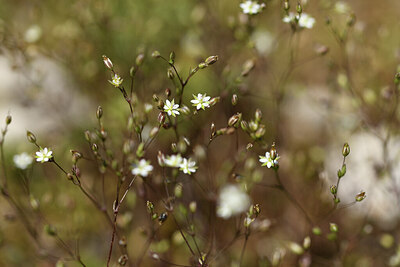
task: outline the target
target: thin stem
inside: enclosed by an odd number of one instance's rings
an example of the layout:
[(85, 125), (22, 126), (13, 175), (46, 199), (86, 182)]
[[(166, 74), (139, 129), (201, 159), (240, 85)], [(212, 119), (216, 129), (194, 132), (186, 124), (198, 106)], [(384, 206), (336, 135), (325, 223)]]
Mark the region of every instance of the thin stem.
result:
[(277, 181), (279, 185), (278, 189), (280, 189), (295, 206), (303, 213), (307, 221), (311, 226), (314, 225), (313, 221), (304, 209), (300, 204), (288, 191), (283, 184), (281, 180), (277, 169), (275, 169), (275, 176)]
[(247, 242), (249, 238), (249, 234), (250, 233), (246, 232), (245, 237), (245, 239), (242, 249), (239, 262), (239, 267), (243, 265), (242, 264), (244, 253), (246, 248)]

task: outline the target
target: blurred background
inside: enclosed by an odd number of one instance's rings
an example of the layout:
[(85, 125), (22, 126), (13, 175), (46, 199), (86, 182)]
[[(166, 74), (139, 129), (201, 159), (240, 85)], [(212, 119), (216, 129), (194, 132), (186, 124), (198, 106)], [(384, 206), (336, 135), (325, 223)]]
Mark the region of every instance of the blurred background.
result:
[[(34, 132), (40, 145), (51, 148), (59, 162), (68, 169), (70, 164), (70, 149), (80, 150), (84, 155), (90, 154), (83, 132), (97, 127), (96, 107), (101, 104), (110, 145), (118, 155), (125, 139), (129, 109), (119, 91), (109, 84), (110, 73), (103, 64), (102, 55), (107, 55), (126, 83), (137, 55), (144, 54), (144, 61), (134, 78), (134, 93), (137, 104), (152, 103), (153, 93), (165, 99), (164, 90), (169, 87), (174, 93), (175, 85), (167, 76), (168, 64), (150, 56), (155, 49), (167, 58), (171, 51), (175, 52), (177, 69), (185, 78), (190, 69), (212, 55), (218, 55), (218, 62), (194, 75), (185, 89), (183, 101), (188, 107), (193, 94), (202, 93), (222, 99), (217, 105), (180, 125), (180, 129), (191, 142), (188, 155), (194, 154), (199, 167), (196, 177), (201, 184), (206, 184), (208, 173), (215, 179), (215, 196), (224, 183), (248, 183), (251, 202), (261, 205), (260, 226), (249, 239), (241, 266), (267, 266), (275, 257), (285, 254), (280, 266), (400, 266), (399, 215), (400, 189), (398, 88), (394, 81), (400, 65), (399, 2), (394, 0), (301, 1), (302, 10), (316, 19), (313, 29), (295, 29), (281, 20), (285, 15), (282, 1), (268, 0), (262, 13), (252, 16), (244, 15), (238, 1), (218, 0), (147, 0), (117, 1), (95, 0), (70, 1), (0, 0), (0, 117), (13, 116), (4, 144), (5, 163), (10, 180), (10, 190), (23, 208), (32, 206), (32, 196), (39, 206), (40, 216), (32, 215), (45, 248), (53, 257), (46, 256), (27, 233), (14, 210), (3, 197), (0, 201), (0, 266), (7, 266), (78, 266), (59, 246), (60, 241), (45, 234), (44, 226), (52, 224), (69, 247), (75, 248), (78, 242), (81, 256), (87, 266), (105, 266), (112, 232), (101, 214), (60, 171), (50, 164), (36, 164), (27, 171), (30, 178), (30, 195), (25, 193), (21, 182), (22, 172), (14, 167), (13, 156), (22, 152), (34, 153), (36, 148), (25, 140), (26, 130)], [(146, 244), (147, 216), (145, 201), (136, 188), (129, 193), (117, 224), (127, 239), (129, 258), (139, 259)], [(253, 120), (256, 107), (262, 111), (266, 131), (262, 145), (256, 144), (244, 157), (235, 147), (243, 148), (252, 140), (243, 132), (215, 140), (205, 153), (212, 121), (221, 129), (232, 114), (242, 112), (244, 120)], [(322, 235), (311, 235), (311, 248), (301, 255), (291, 252), (288, 242), (302, 243), (309, 231), (306, 219), (282, 192), (268, 186), (275, 182), (272, 170), (260, 167), (258, 159), (274, 141), (280, 156), (280, 175), (283, 183), (322, 231)], [(172, 219), (168, 219), (150, 245), (150, 249), (172, 262), (190, 266), (191, 257)], [(209, 252), (208, 219), (213, 205), (192, 185), (188, 185), (178, 206), (197, 200), (198, 213), (194, 219), (202, 252)], [(157, 151), (169, 154), (174, 135), (172, 131), (161, 129), (158, 137), (145, 154), (155, 168), (153, 182), (158, 191), (163, 189), (161, 172), (157, 164)], [(347, 171), (339, 190), (342, 207), (326, 217), (333, 204), (330, 186), (336, 183), (336, 174), (342, 163), (342, 145), (349, 142), (352, 151), (346, 159)], [(233, 238), (238, 219), (217, 219), (215, 247), (222, 248)], [(209, 266), (237, 266), (244, 238), (235, 242), (212, 262)], [(94, 192), (100, 191), (101, 181), (96, 166), (89, 162), (82, 169), (84, 184)], [(115, 189), (113, 175), (106, 176), (107, 209), (110, 213)], [(145, 249), (142, 266), (169, 266), (152, 260)], [(146, 196), (162, 211), (162, 196), (151, 192)], [(366, 200), (347, 207), (361, 189), (367, 193)], [(155, 106), (144, 131), (158, 125)], [(334, 241), (327, 237), (332, 221), (340, 228)], [(121, 252), (115, 246), (112, 263), (116, 266)], [(231, 100), (233, 93), (238, 95), (238, 104), (233, 107)], [(297, 1), (289, 1), (291, 11), (295, 13)], [(185, 186), (191, 177), (182, 177)]]

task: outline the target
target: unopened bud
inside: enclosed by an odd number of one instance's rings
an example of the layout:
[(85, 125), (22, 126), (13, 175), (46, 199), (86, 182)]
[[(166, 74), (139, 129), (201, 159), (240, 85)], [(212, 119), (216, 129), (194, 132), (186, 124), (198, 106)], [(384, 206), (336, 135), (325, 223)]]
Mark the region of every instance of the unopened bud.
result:
[(27, 137), (28, 141), (32, 143), (36, 143), (36, 138), (34, 134), (32, 132), (28, 131), (27, 132)]
[(349, 155), (350, 151), (350, 145), (349, 147), (348, 143), (345, 143), (342, 150), (342, 155), (345, 157)]
[(177, 146), (177, 144), (176, 143), (172, 143), (171, 145), (171, 149), (173, 153), (176, 153), (178, 151)]
[(158, 102), (158, 105), (157, 105), (159, 109), (163, 109), (164, 105), (164, 102), (161, 98)]
[(195, 201), (191, 201), (193, 202), (190, 202), (189, 206), (189, 210), (193, 213), (195, 213), (197, 208), (197, 203)]
[(185, 115), (189, 115), (190, 114), (190, 110), (186, 105), (182, 105), (180, 108), (181, 113)]
[(228, 127), (225, 133), (225, 134), (230, 135), (234, 133), (235, 132), (235, 128), (231, 127), (229, 127), (229, 129)]
[(166, 116), (164, 112), (160, 112), (158, 116), (158, 121), (161, 125), (162, 124), (165, 122)]
[(167, 77), (172, 80), (173, 78), (174, 80), (174, 73), (172, 69), (168, 69), (167, 72)]
[(237, 94), (233, 94), (232, 97), (231, 102), (233, 106), (237, 105), (238, 101), (238, 97)]
[(352, 27), (355, 23), (356, 22), (356, 18), (354, 13), (352, 13), (349, 17), (346, 24), (347, 24), (348, 27)]
[(366, 193), (363, 191), (360, 192), (360, 193), (356, 195), (355, 200), (358, 202), (360, 202), (366, 198)]
[(400, 72), (399, 72), (395, 74), (394, 82), (397, 86), (400, 82)]
[(311, 238), (308, 236), (304, 238), (303, 243), (303, 248), (305, 249), (309, 249), (311, 245)]
[(135, 61), (137, 66), (143, 65), (142, 64), (144, 60), (144, 54), (140, 53), (136, 58), (136, 59)]
[(165, 94), (168, 98), (171, 94), (171, 89), (167, 88), (165, 90)]
[(228, 122), (228, 126), (232, 127), (233, 126), (238, 122), (241, 117), (241, 113), (238, 113), (234, 115), (229, 118)]
[(165, 158), (164, 154), (160, 151), (158, 151), (157, 159), (159, 164), (159, 165), (163, 167), (165, 164)]
[(206, 65), (211, 65), (218, 61), (218, 56), (209, 56), (205, 61)]
[(220, 97), (216, 97), (212, 98), (209, 102), (209, 103), (211, 107), (218, 103), (220, 101)]
[(12, 117), (9, 113), (6, 117), (6, 121), (5, 119), (6, 123), (6, 125), (9, 125), (12, 121)]
[(152, 98), (154, 102), (158, 102), (159, 100), (158, 96), (155, 94), (153, 94)]
[(249, 129), (248, 123), (246, 121), (242, 120), (240, 124), (241, 124), (241, 127), (243, 131), (247, 132)]
[(170, 64), (174, 64), (175, 60), (175, 53), (173, 50), (170, 54), (169, 61)]
[(176, 184), (176, 185), (174, 189), (174, 195), (178, 198), (182, 197), (183, 189), (183, 185), (180, 183)]
[(154, 138), (158, 133), (159, 131), (159, 127), (155, 127), (151, 129), (150, 134), (149, 133), (150, 138)]
[(265, 135), (266, 130), (264, 126), (265, 125), (260, 125), (260, 126), (256, 132), (255, 133), (255, 137), (258, 139)]
[(97, 144), (94, 143), (94, 145), (93, 143), (91, 149), (92, 147), (92, 151), (97, 152), (98, 151), (98, 147)]
[(277, 157), (277, 151), (275, 147), (275, 143), (273, 143), (270, 150), (270, 156), (272, 160), (275, 160)]
[(102, 55), (103, 61), (106, 67), (111, 70), (113, 69), (113, 64), (109, 58), (107, 56), (103, 55), (103, 57)]
[(338, 232), (338, 228), (337, 224), (333, 223), (330, 223), (330, 231), (332, 232), (336, 232), (334, 233)]
[(329, 51), (329, 47), (322, 45), (320, 45), (316, 47), (315, 50), (315, 51), (317, 54), (322, 56), (328, 53)]
[(250, 72), (255, 66), (255, 60), (251, 59), (249, 60), (247, 60), (243, 65), (241, 76), (245, 77), (246, 76), (250, 73)]
[(290, 5), (288, 0), (285, 0), (284, 3), (284, 10), (287, 11), (290, 9)]
[(143, 157), (145, 152), (144, 149), (144, 144), (142, 141), (138, 146), (136, 153), (137, 157), (141, 158), (142, 157)]
[(121, 266), (125, 266), (127, 264), (128, 260), (128, 255), (124, 254), (125, 255), (121, 255), (118, 260), (118, 264)]
[(211, 128), (210, 126), (211, 134), (211, 138), (209, 139), (212, 139), (216, 134), (216, 127), (214, 123), (211, 123)]
[(341, 169), (338, 170), (337, 175), (339, 179), (343, 177), (346, 173), (346, 164), (343, 164)]
[(151, 56), (154, 58), (159, 58), (161, 56), (159, 52), (159, 50), (158, 52), (157, 50), (153, 52)]
[(52, 225), (47, 224), (44, 226), (44, 230), (48, 235), (52, 236), (55, 236), (56, 234), (56, 230)]
[(103, 111), (101, 106), (98, 106), (98, 107), (96, 111), (96, 115), (97, 119), (101, 119), (102, 115), (103, 115)]
[(199, 63), (198, 66), (199, 69), (203, 69), (207, 67), (207, 64), (203, 62), (201, 63)]
[(130, 72), (130, 77), (134, 77), (134, 76), (136, 73), (136, 69), (133, 65), (130, 69), (129, 74)]
[(337, 193), (337, 186), (336, 185), (332, 185), (331, 184), (330, 191), (333, 195), (336, 195)]
[(255, 114), (255, 118), (256, 122), (260, 122), (262, 118), (262, 113), (260, 109), (256, 109)]
[(302, 12), (302, 8), (300, 3), (298, 3), (296, 7), (296, 10), (298, 14), (301, 14)]

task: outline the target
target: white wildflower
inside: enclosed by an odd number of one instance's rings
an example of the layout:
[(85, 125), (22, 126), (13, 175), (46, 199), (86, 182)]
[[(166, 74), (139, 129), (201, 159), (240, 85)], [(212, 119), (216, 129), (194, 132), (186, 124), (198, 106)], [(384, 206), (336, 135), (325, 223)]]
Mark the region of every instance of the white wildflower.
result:
[(33, 161), (33, 157), (28, 154), (29, 153), (24, 152), (23, 153), (16, 155), (15, 156), (14, 154), (13, 161), (16, 167), (23, 170), (27, 168)]
[(263, 162), (262, 166), (267, 166), (269, 168), (274, 167), (278, 165), (278, 159), (281, 157), (277, 156), (273, 161), (272, 159), (269, 152), (267, 152), (266, 151), (265, 156), (259, 156), (260, 159), (259, 160), (262, 164)]
[(167, 112), (170, 117), (172, 115), (174, 118), (175, 116), (180, 114), (179, 109), (179, 105), (177, 104), (175, 104), (174, 99), (171, 101), (168, 100), (168, 98), (165, 102), (164, 107), (163, 107), (165, 112)]
[(204, 95), (199, 93), (197, 96), (193, 95), (194, 99), (190, 101), (197, 109), (197, 110), (201, 109), (205, 110), (203, 109), (210, 107), (210, 99), (211, 97), (204, 94)]
[(288, 23), (296, 23), (302, 28), (306, 28), (311, 29), (315, 23), (315, 19), (306, 13), (296, 14), (292, 12), (291, 11), (288, 15), (283, 18), (283, 22)]
[(45, 149), (40, 148), (40, 151), (36, 152), (36, 161), (39, 162), (43, 163), (48, 161), (53, 157), (52, 154), (52, 153), (54, 153), (47, 148), (43, 148)]
[(133, 165), (132, 174), (135, 175), (139, 175), (143, 177), (147, 177), (152, 170), (153, 170), (153, 166), (149, 164), (151, 163), (150, 162), (145, 160), (146, 159), (141, 159), (138, 163)]
[(219, 196), (217, 210), (217, 215), (222, 218), (227, 219), (235, 215), (245, 212), (249, 208), (250, 204), (250, 199), (248, 195), (239, 188), (239, 186), (233, 185), (228, 185), (221, 189)]
[(180, 154), (176, 154), (178, 155), (173, 155), (167, 156), (164, 160), (164, 164), (169, 167), (180, 167), (181, 164), (183, 160)]
[(185, 173), (190, 175), (192, 173), (196, 172), (197, 167), (196, 166), (195, 167), (196, 163), (194, 160), (193, 162), (191, 158), (187, 159), (185, 157), (179, 167), (181, 168), (179, 169)]
[(110, 83), (114, 86), (118, 88), (122, 84), (123, 80), (118, 74), (114, 74), (114, 76), (112, 76), (112, 80), (111, 81), (109, 80)]
[(259, 4), (255, 1), (251, 1), (249, 0), (240, 4), (240, 8), (241, 7), (244, 14), (254, 15), (260, 13), (264, 7), (266, 5), (264, 4)]

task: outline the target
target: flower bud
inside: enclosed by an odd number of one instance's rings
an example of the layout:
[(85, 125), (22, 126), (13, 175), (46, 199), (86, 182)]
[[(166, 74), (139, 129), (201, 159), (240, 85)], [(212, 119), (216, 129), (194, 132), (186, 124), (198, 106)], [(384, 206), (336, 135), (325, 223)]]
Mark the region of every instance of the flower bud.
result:
[(46, 233), (47, 234), (51, 236), (55, 236), (56, 234), (56, 229), (51, 225), (47, 224), (44, 226), (44, 230)]
[(218, 61), (218, 56), (209, 56), (205, 61), (204, 63), (208, 66), (213, 64)]
[(275, 147), (275, 143), (273, 143), (270, 150), (270, 157), (273, 161), (274, 160), (277, 158), (277, 151)]
[(320, 228), (319, 227), (315, 227), (312, 229), (312, 233), (315, 235), (321, 235), (322, 232)]
[(242, 120), (240, 124), (241, 124), (241, 127), (243, 131), (247, 132), (249, 129), (248, 123), (246, 121)]
[(349, 18), (348, 18), (346, 23), (348, 27), (352, 27), (355, 23), (356, 22), (356, 18), (354, 13), (353, 13), (351, 14), (350, 14)]
[(262, 118), (262, 113), (260, 109), (256, 109), (255, 114), (255, 118), (256, 122), (260, 122)]
[(255, 132), (255, 137), (258, 139), (265, 135), (266, 130), (264, 125), (260, 125), (259, 129)]
[(363, 191), (360, 192), (360, 193), (356, 195), (355, 200), (358, 202), (360, 202), (366, 198), (366, 193)]
[(171, 89), (167, 88), (165, 90), (165, 94), (168, 98), (171, 94)]
[(98, 106), (96, 111), (96, 115), (97, 119), (101, 119), (102, 115), (103, 115), (103, 111), (101, 106)]
[(176, 184), (176, 185), (174, 189), (174, 195), (178, 198), (182, 197), (183, 189), (183, 185), (180, 183)]
[(191, 201), (189, 205), (189, 208), (190, 212), (195, 213), (197, 208), (197, 203), (195, 201)]
[(333, 195), (336, 195), (337, 193), (337, 186), (336, 185), (332, 185), (331, 184), (330, 191)]
[(199, 63), (198, 66), (199, 69), (203, 69), (207, 67), (207, 64), (203, 62), (201, 63)]
[(231, 102), (233, 106), (237, 105), (238, 101), (238, 97), (237, 94), (233, 94), (232, 97)]
[(136, 73), (136, 69), (133, 65), (130, 69), (129, 74), (130, 72), (130, 77), (134, 77), (134, 76)]
[(191, 114), (190, 113), (190, 109), (185, 105), (182, 105), (180, 108), (181, 113), (187, 115)]
[(169, 61), (170, 64), (174, 64), (175, 60), (175, 53), (173, 50), (170, 54)]
[(154, 58), (159, 58), (161, 56), (159, 52), (159, 51), (156, 50), (155, 52), (154, 50), (151, 56)]
[(287, 11), (291, 8), (290, 7), (289, 0), (285, 0), (284, 3), (284, 10)]
[(400, 82), (400, 72), (399, 72), (395, 74), (394, 82), (397, 86)]
[(229, 129), (228, 127), (225, 133), (225, 134), (230, 135), (234, 133), (235, 132), (235, 128), (231, 127), (229, 127)]
[(126, 155), (131, 154), (133, 152), (134, 148), (134, 144), (133, 140), (126, 140), (123, 145), (123, 153)]
[(212, 98), (209, 102), (211, 108), (213, 106), (216, 104), (220, 101), (220, 97), (216, 97)]
[(172, 143), (171, 145), (171, 149), (173, 153), (176, 153), (178, 151), (177, 146), (177, 144), (176, 143)]
[(138, 146), (137, 151), (136, 149), (136, 154), (138, 158), (139, 158), (143, 157), (145, 152), (144, 149), (144, 144), (142, 141)]
[(127, 264), (128, 260), (128, 255), (124, 254), (125, 255), (121, 255), (118, 260), (118, 264), (121, 266), (125, 266)]
[(299, 2), (296, 7), (296, 10), (298, 14), (301, 14), (302, 12), (302, 8), (300, 2)]
[(36, 138), (34, 134), (32, 132), (28, 131), (27, 132), (27, 138), (30, 143), (34, 143), (35, 145), (36, 141)]
[(338, 170), (337, 175), (339, 179), (343, 177), (346, 173), (346, 164), (343, 164), (341, 169)]
[(158, 220), (160, 225), (166, 221), (168, 217), (168, 213), (166, 212), (162, 213), (161, 213), (158, 218)]
[(6, 121), (5, 119), (6, 123), (6, 125), (9, 125), (12, 121), (12, 117), (9, 113), (6, 117)]
[(103, 57), (102, 55), (103, 61), (106, 67), (111, 70), (113, 69), (113, 64), (109, 58), (107, 56), (103, 55)]
[(158, 102), (158, 105), (157, 105), (159, 109), (163, 109), (164, 105), (164, 102), (161, 98)]
[(159, 131), (159, 127), (155, 127), (151, 129), (150, 134), (149, 133), (150, 138), (154, 138), (158, 133)]
[(330, 223), (330, 231), (332, 232), (336, 232), (334, 233), (338, 232), (338, 228), (337, 224), (333, 223)]
[(154, 102), (158, 102), (159, 100), (158, 96), (155, 94), (153, 94), (152, 98)]
[(349, 155), (350, 151), (350, 145), (349, 147), (348, 143), (345, 143), (342, 150), (342, 155), (345, 157)]
[(229, 118), (228, 122), (228, 126), (232, 127), (233, 126), (238, 122), (241, 117), (241, 113), (238, 113), (234, 115)]
[(242, 73), (241, 71), (241, 76), (246, 77), (255, 66), (255, 60), (251, 59), (249, 60), (248, 60), (243, 64)]
[(158, 116), (158, 121), (161, 125), (162, 124), (165, 122), (166, 116), (164, 112), (160, 112)]
[(329, 51), (329, 47), (322, 45), (320, 45), (316, 47), (315, 50), (315, 51), (318, 55), (322, 56), (328, 53)]
[(216, 127), (213, 121), (211, 124), (210, 131), (211, 129), (211, 135), (210, 139), (212, 139), (216, 134)]
[(144, 55), (145, 54), (141, 53), (136, 57), (136, 60), (135, 61), (137, 66), (143, 65), (142, 64), (144, 60)]
[(311, 238), (308, 236), (304, 238), (303, 243), (303, 248), (306, 249), (310, 248), (311, 244)]
[(174, 73), (172, 69), (168, 69), (167, 72), (167, 77), (172, 80), (173, 78), (174, 80)]

